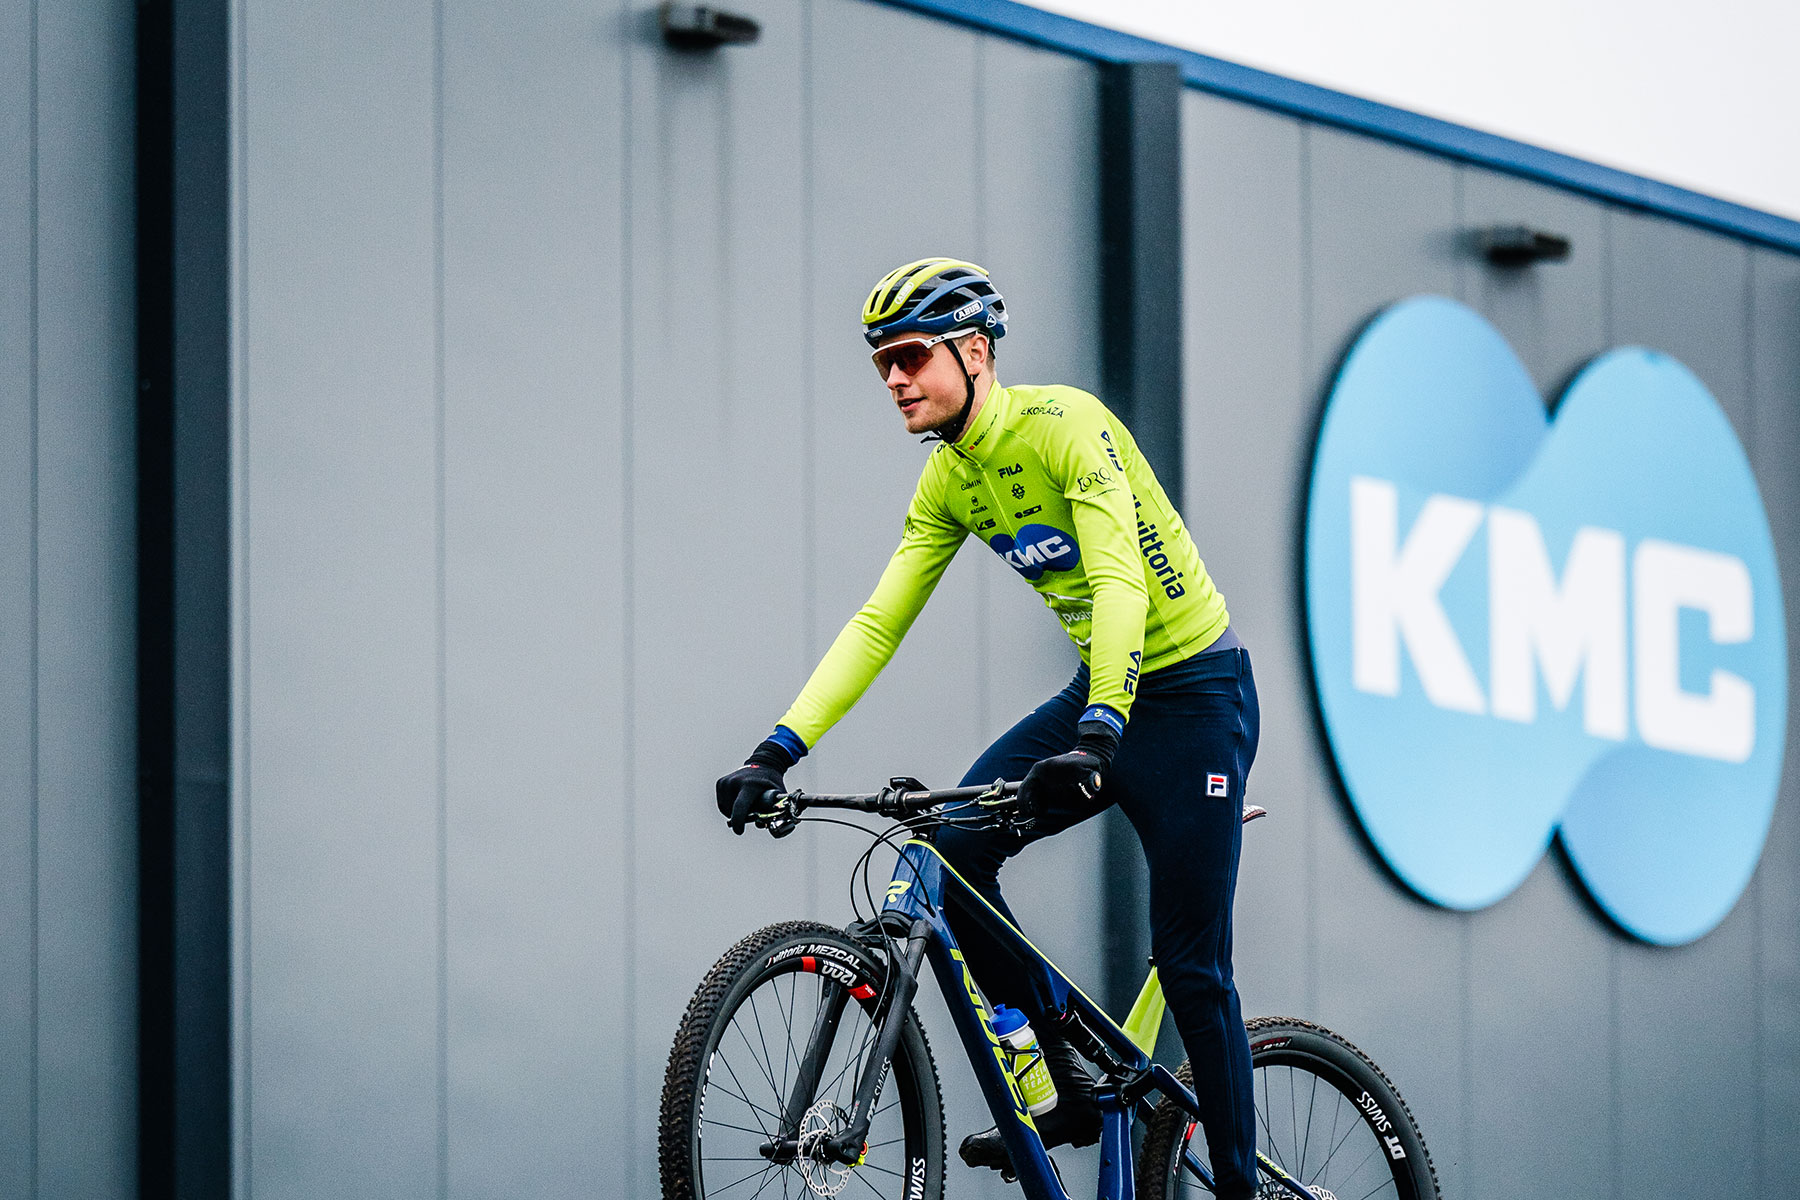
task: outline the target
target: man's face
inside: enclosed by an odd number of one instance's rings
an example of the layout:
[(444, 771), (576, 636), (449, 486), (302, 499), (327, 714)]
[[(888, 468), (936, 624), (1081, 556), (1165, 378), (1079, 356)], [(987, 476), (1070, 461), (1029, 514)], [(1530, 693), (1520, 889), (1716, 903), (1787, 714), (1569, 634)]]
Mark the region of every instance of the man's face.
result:
[[(956, 419), (968, 397), (967, 376), (947, 342), (941, 342), (930, 348), (930, 358), (919, 371), (909, 376), (896, 364), (889, 369), (884, 381), (903, 417), (907, 431), (913, 434), (930, 433)], [(978, 359), (982, 353), (974, 335), (956, 339), (970, 373), (979, 372)], [(921, 340), (920, 334), (901, 334), (882, 340), (882, 348), (900, 342)]]

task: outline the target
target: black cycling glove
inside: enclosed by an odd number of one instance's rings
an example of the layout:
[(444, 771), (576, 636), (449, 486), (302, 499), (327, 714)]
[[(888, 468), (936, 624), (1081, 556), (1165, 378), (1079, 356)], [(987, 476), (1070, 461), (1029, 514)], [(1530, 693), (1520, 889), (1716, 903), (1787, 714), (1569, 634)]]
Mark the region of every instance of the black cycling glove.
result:
[(739, 836), (753, 816), (772, 811), (769, 795), (785, 790), (784, 772), (797, 761), (789, 750), (776, 741), (763, 740), (743, 766), (719, 779), (716, 785), (719, 812), (728, 819), (732, 831)]
[(1028, 821), (1033, 821), (1053, 810), (1075, 810), (1090, 804), (1099, 795), (1105, 770), (1109, 768), (1120, 741), (1120, 734), (1109, 724), (1098, 719), (1079, 723), (1077, 746), (1070, 752), (1042, 760), (1033, 765), (1022, 783), (1019, 795), (1020, 808)]

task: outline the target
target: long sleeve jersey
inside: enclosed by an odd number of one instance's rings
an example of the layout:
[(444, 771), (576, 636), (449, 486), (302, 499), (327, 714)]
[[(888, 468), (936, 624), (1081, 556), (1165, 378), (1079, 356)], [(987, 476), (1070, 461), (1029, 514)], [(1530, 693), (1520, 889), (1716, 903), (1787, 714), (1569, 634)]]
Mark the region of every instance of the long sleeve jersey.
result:
[(781, 723), (810, 747), (853, 706), (889, 660), (968, 534), (977, 536), (1041, 595), (1090, 668), (1089, 704), (1110, 711), (1120, 729), (1128, 718), (1139, 674), (1189, 658), (1217, 640), (1229, 624), (1228, 612), (1180, 518), (1123, 424), (1094, 395), (1063, 386), (1002, 388), (995, 382), (974, 419), (956, 442), (939, 445), (927, 460), (905, 518), (901, 541), (869, 600), (839, 634)]

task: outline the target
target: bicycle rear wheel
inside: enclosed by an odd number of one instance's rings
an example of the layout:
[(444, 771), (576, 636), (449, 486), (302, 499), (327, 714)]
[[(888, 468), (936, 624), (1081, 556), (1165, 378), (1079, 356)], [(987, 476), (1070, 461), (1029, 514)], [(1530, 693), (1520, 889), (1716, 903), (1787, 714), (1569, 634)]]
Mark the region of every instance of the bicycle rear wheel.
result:
[[(1379, 1067), (1347, 1040), (1315, 1024), (1294, 1018), (1259, 1018), (1246, 1023), (1251, 1044), (1259, 1152), (1309, 1189), (1318, 1200), (1438, 1200), (1434, 1166), (1408, 1107)], [(1144, 1141), (1138, 1172), (1139, 1200), (1188, 1200), (1211, 1195), (1182, 1163), (1189, 1146), (1205, 1162), (1205, 1142), (1188, 1116), (1166, 1099), (1159, 1104)], [(1290, 1191), (1264, 1174), (1258, 1198), (1292, 1198)], [(1178, 1076), (1192, 1087), (1189, 1065), (1184, 1062)]]
[(845, 1165), (802, 1153), (784, 1162), (770, 1158), (820, 1012), (842, 1011), (797, 1137), (834, 1136), (847, 1128), (858, 1080), (873, 1047), (886, 967), (871, 951), (835, 929), (813, 922), (790, 922), (764, 928), (739, 942), (703, 977), (678, 1028), (665, 1076), (658, 1138), (663, 1200), (744, 1200), (837, 1195), (890, 1197), (894, 1200), (941, 1200), (944, 1171), (943, 1113), (935, 1065), (916, 1014), (908, 1010), (889, 1076), (877, 1097), (863, 1159)]

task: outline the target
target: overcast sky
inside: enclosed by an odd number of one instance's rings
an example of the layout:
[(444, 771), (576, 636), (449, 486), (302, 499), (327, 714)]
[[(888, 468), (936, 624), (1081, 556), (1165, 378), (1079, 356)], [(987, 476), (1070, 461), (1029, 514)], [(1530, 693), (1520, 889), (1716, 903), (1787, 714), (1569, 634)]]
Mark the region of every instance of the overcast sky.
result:
[(1419, 0), (1257, 0), (1031, 0), (1039, 7), (1514, 138), (1800, 220), (1800, 0)]

